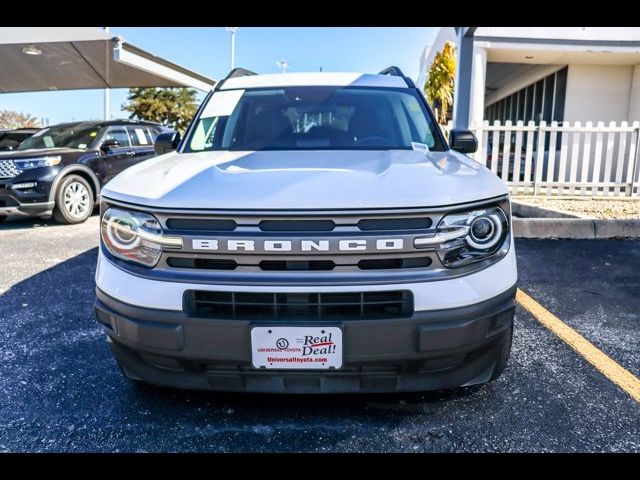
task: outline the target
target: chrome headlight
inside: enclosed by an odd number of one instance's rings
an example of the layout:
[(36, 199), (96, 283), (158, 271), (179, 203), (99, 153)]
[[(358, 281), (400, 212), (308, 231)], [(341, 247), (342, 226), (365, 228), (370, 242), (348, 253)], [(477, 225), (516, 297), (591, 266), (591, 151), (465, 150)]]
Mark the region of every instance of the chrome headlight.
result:
[(182, 239), (178, 237), (169, 237), (163, 236), (162, 227), (155, 217), (146, 213), (127, 210), (121, 208), (111, 207), (103, 214), (101, 222), (101, 237), (107, 250), (117, 258), (149, 267), (155, 266), (159, 261), (163, 248), (182, 248)]
[(509, 234), (509, 220), (503, 209), (498, 206), (493, 206), (462, 212), (452, 213), (444, 216), (440, 221), (433, 237), (415, 238), (415, 248), (435, 247), (440, 260), (445, 267), (451, 268), (458, 267), (483, 260), (499, 252), (505, 244)]
[(61, 156), (46, 156), (42, 157), (38, 157), (26, 159), (15, 159), (13, 160), (16, 167), (22, 170), (44, 167), (54, 166), (59, 164), (61, 161)]

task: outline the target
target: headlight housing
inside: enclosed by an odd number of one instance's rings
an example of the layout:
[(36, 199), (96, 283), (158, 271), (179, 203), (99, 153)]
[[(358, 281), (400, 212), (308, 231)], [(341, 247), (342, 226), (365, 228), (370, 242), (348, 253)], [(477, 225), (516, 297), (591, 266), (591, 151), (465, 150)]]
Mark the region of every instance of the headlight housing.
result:
[(441, 244), (437, 252), (441, 261), (445, 267), (457, 267), (480, 261), (496, 253), (502, 246), (509, 232), (508, 218), (501, 208), (496, 206), (472, 211), (447, 215), (440, 221), (437, 230), (445, 232), (462, 228), (467, 228), (467, 235)]
[(181, 248), (183, 239), (176, 237), (169, 237), (163, 236), (162, 227), (155, 217), (149, 214), (115, 207), (111, 207), (103, 214), (101, 222), (101, 238), (108, 251), (114, 256), (123, 260), (149, 267), (154, 267), (158, 262), (164, 248)]
[(58, 165), (61, 161), (61, 156), (42, 156), (44, 157), (39, 157), (24, 159), (14, 159), (13, 161), (17, 168), (24, 170), (36, 168), (53, 166)]
[(435, 247), (441, 263), (448, 268), (459, 267), (484, 260), (498, 253), (504, 246), (509, 236), (509, 218), (503, 209), (496, 205), (474, 209), (464, 212), (457, 212), (446, 215), (439, 221), (434, 237), (416, 239), (415, 244), (417, 248)]

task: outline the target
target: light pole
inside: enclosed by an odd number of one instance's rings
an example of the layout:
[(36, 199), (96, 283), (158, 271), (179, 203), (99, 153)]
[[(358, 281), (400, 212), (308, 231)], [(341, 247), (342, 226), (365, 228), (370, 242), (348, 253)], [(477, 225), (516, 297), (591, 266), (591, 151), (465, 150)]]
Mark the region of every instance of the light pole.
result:
[(235, 35), (239, 27), (226, 27), (226, 31), (230, 32), (231, 34), (231, 44), (230, 65), (230, 70), (234, 69), (235, 65)]
[(291, 66), (291, 64), (284, 60), (281, 60), (276, 62), (277, 66), (282, 69), (282, 73), (286, 73), (287, 69), (287, 68)]
[[(110, 92), (109, 88), (105, 88), (104, 91), (104, 119), (106, 120), (110, 120)], [(104, 31), (109, 34), (109, 27), (104, 27)], [(108, 79), (108, 74), (107, 77)]]

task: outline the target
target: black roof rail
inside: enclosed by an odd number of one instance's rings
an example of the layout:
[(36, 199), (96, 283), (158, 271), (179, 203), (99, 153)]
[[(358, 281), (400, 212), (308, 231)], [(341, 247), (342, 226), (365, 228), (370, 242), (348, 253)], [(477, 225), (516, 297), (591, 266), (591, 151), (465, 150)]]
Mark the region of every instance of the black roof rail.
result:
[(231, 78), (235, 78), (239, 77), (257, 75), (257, 73), (243, 68), (238, 67), (231, 70), (226, 77), (221, 80), (215, 84), (214, 90), (218, 90), (223, 85), (225, 81)]
[(379, 72), (380, 75), (387, 75), (404, 77), (405, 76), (399, 67), (394, 66), (390, 66)]
[(415, 84), (410, 78), (405, 75), (399, 67), (395, 66), (390, 66), (379, 72), (379, 75), (386, 75), (397, 76), (403, 78), (407, 84), (408, 88), (415, 88)]
[(247, 76), (257, 75), (258, 74), (254, 72), (243, 68), (233, 68), (225, 78), (224, 80), (226, 80), (230, 78), (234, 78), (238, 77)]

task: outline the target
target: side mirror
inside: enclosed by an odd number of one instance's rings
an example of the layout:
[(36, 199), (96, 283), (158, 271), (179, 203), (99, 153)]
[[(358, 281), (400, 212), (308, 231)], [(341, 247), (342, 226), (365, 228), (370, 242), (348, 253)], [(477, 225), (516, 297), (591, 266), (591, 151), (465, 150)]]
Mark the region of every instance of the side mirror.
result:
[(461, 153), (472, 153), (476, 151), (478, 146), (477, 138), (471, 131), (467, 130), (454, 130), (449, 131), (449, 140), (450, 148), (457, 151)]
[(101, 149), (105, 151), (108, 151), (112, 149), (117, 148), (121, 145), (120, 144), (116, 139), (106, 139), (102, 144)]
[(159, 134), (156, 138), (154, 143), (154, 147), (155, 153), (159, 155), (176, 150), (180, 142), (181, 138), (180, 133), (175, 131), (171, 132), (164, 132)]

